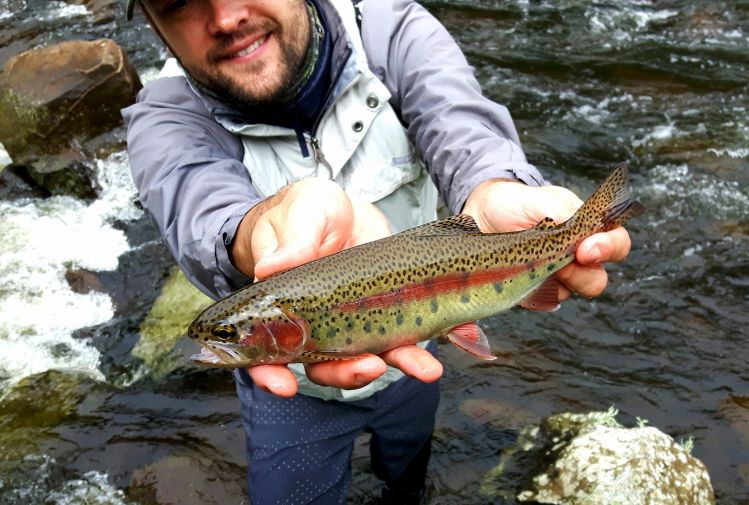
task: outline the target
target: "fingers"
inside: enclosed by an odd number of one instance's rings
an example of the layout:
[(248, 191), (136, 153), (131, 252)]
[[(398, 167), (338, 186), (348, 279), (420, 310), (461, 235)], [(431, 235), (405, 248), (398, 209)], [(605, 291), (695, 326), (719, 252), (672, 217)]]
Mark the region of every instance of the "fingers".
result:
[(355, 389), (365, 386), (385, 373), (387, 366), (383, 360), (374, 354), (367, 354), (355, 359), (338, 360), (328, 362), (309, 364), (305, 366), (308, 379), (319, 385), (336, 387), (344, 389)]
[[(622, 261), (629, 253), (631, 246), (631, 242), (628, 232), (622, 227), (618, 227), (610, 231), (595, 234), (587, 238), (581, 243), (576, 252), (576, 261), (558, 272), (557, 277), (568, 289), (587, 297), (594, 297), (599, 295), (605, 290), (608, 280), (608, 276), (602, 265), (603, 263)], [(561, 296), (565, 295), (560, 292), (560, 300), (566, 299)]]
[(399, 369), (409, 376), (427, 382), (432, 382), (440, 378), (444, 370), (442, 364), (429, 352), (414, 345), (409, 345), (388, 350), (379, 357), (371, 354), (363, 355), (359, 359), (342, 360), (306, 365), (307, 376), (311, 381), (321, 385), (337, 387), (344, 389), (356, 389), (365, 386), (385, 373), (388, 365)]
[(585, 239), (579, 246), (576, 252), (576, 259), (579, 263), (587, 265), (612, 261), (613, 262), (621, 261), (627, 257), (630, 251), (631, 245), (631, 241), (628, 233), (625, 228), (620, 226), (605, 233), (597, 233)]
[(260, 365), (247, 368), (247, 370), (251, 378), (256, 385), (267, 392), (283, 397), (292, 397), (297, 393), (298, 387), (296, 380), (291, 371), (284, 365)]
[[(608, 281), (608, 276), (602, 265), (598, 264), (592, 266), (582, 265), (578, 263), (573, 263), (558, 271), (556, 276), (566, 288), (583, 296), (588, 297), (594, 297), (600, 295), (606, 288)], [(560, 300), (567, 299), (560, 297)], [(570, 297), (568, 292), (567, 297)]]
[(433, 382), (440, 378), (443, 372), (443, 366), (430, 352), (415, 345), (409, 345), (395, 348), (385, 352), (381, 356), (384, 361), (389, 365), (399, 369), (409, 376), (420, 380), (424, 382)]

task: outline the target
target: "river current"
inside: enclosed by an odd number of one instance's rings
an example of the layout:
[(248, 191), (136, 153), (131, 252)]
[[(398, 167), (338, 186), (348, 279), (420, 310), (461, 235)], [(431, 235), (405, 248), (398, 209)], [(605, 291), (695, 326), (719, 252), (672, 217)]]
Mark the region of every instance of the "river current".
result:
[[(480, 494), (482, 476), (499, 463), (501, 451), (512, 445), (521, 427), (555, 412), (620, 409), (619, 421), (632, 426), (641, 418), (679, 440), (694, 439), (693, 454), (707, 465), (719, 505), (749, 504), (749, 121), (749, 1), (703, 2), (694, 0), (550, 1), (444, 0), (424, 3), (448, 28), (467, 55), (486, 94), (511, 109), (528, 158), (550, 180), (586, 198), (614, 165), (629, 162), (633, 191), (648, 212), (628, 225), (634, 245), (627, 261), (609, 267), (610, 284), (604, 295), (594, 300), (574, 298), (552, 315), (516, 310), (481, 321), (499, 360), (483, 364), (445, 344), (439, 349), (446, 367), (430, 472), (433, 504), (514, 503)], [(213, 490), (201, 503), (242, 502), (243, 440), (231, 378), (227, 372), (197, 369), (183, 360), (193, 349), (183, 341), (175, 355), (176, 365), (160, 372), (131, 355), (150, 302), (158, 295), (158, 282), (142, 303), (119, 304), (103, 292), (74, 293), (64, 275), (70, 268), (113, 273), (127, 261), (143, 262), (160, 243), (153, 233), (137, 241), (125, 232), (147, 221), (135, 203), (124, 150), (98, 162), (102, 198), (88, 203), (64, 196), (0, 202), (0, 504), (153, 503), (131, 491), (144, 473), (163, 482), (161, 493), (177, 475), (197, 488)], [(21, 48), (76, 38), (112, 37), (123, 46), (145, 81), (151, 79), (167, 55), (140, 17), (129, 24), (118, 18), (95, 19), (85, 6), (35, 0), (0, 0), (0, 64)], [(367, 463), (366, 438), (356, 447), (349, 503), (368, 504), (379, 489)], [(0, 148), (0, 164), (8, 163), (7, 154)]]

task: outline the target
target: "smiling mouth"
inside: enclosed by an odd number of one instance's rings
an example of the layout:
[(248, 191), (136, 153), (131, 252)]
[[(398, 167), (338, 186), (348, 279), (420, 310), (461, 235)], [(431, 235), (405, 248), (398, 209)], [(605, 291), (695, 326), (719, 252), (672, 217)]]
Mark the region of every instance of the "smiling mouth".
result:
[(269, 33), (258, 39), (247, 47), (235, 53), (227, 55), (224, 59), (231, 59), (244, 57), (249, 55), (256, 51), (259, 47), (263, 45), (270, 37), (270, 33)]

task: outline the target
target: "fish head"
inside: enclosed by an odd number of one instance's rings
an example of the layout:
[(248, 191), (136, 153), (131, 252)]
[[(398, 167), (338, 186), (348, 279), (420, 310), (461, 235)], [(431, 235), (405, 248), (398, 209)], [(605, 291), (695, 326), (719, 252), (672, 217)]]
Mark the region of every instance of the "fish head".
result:
[(227, 368), (244, 367), (262, 364), (289, 363), (303, 351), (309, 335), (309, 325), (302, 319), (296, 316), (291, 309), (269, 296), (261, 293), (255, 296), (233, 299), (233, 295), (217, 302), (198, 315), (188, 328), (188, 337), (202, 346), (201, 353), (192, 356), (192, 362), (209, 367)]

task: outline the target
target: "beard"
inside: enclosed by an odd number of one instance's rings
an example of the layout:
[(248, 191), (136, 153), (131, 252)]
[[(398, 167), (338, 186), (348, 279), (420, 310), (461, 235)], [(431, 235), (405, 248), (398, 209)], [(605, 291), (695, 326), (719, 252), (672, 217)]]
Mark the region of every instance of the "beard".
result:
[[(269, 20), (261, 24), (247, 27), (240, 32), (226, 38), (213, 50), (208, 54), (207, 64), (200, 68), (185, 67), (193, 79), (217, 96), (230, 102), (247, 107), (261, 106), (281, 102), (286, 98), (289, 92), (304, 75), (304, 65), (309, 43), (309, 31), (299, 31), (295, 34), (292, 30), (285, 30), (275, 21)], [(278, 38), (281, 55), (279, 68), (271, 76), (261, 77), (268, 62), (255, 62), (244, 65), (244, 74), (238, 77), (236, 73), (224, 72), (220, 65), (220, 61), (226, 49), (236, 41), (258, 33), (271, 33)], [(301, 12), (306, 17), (306, 8)]]

